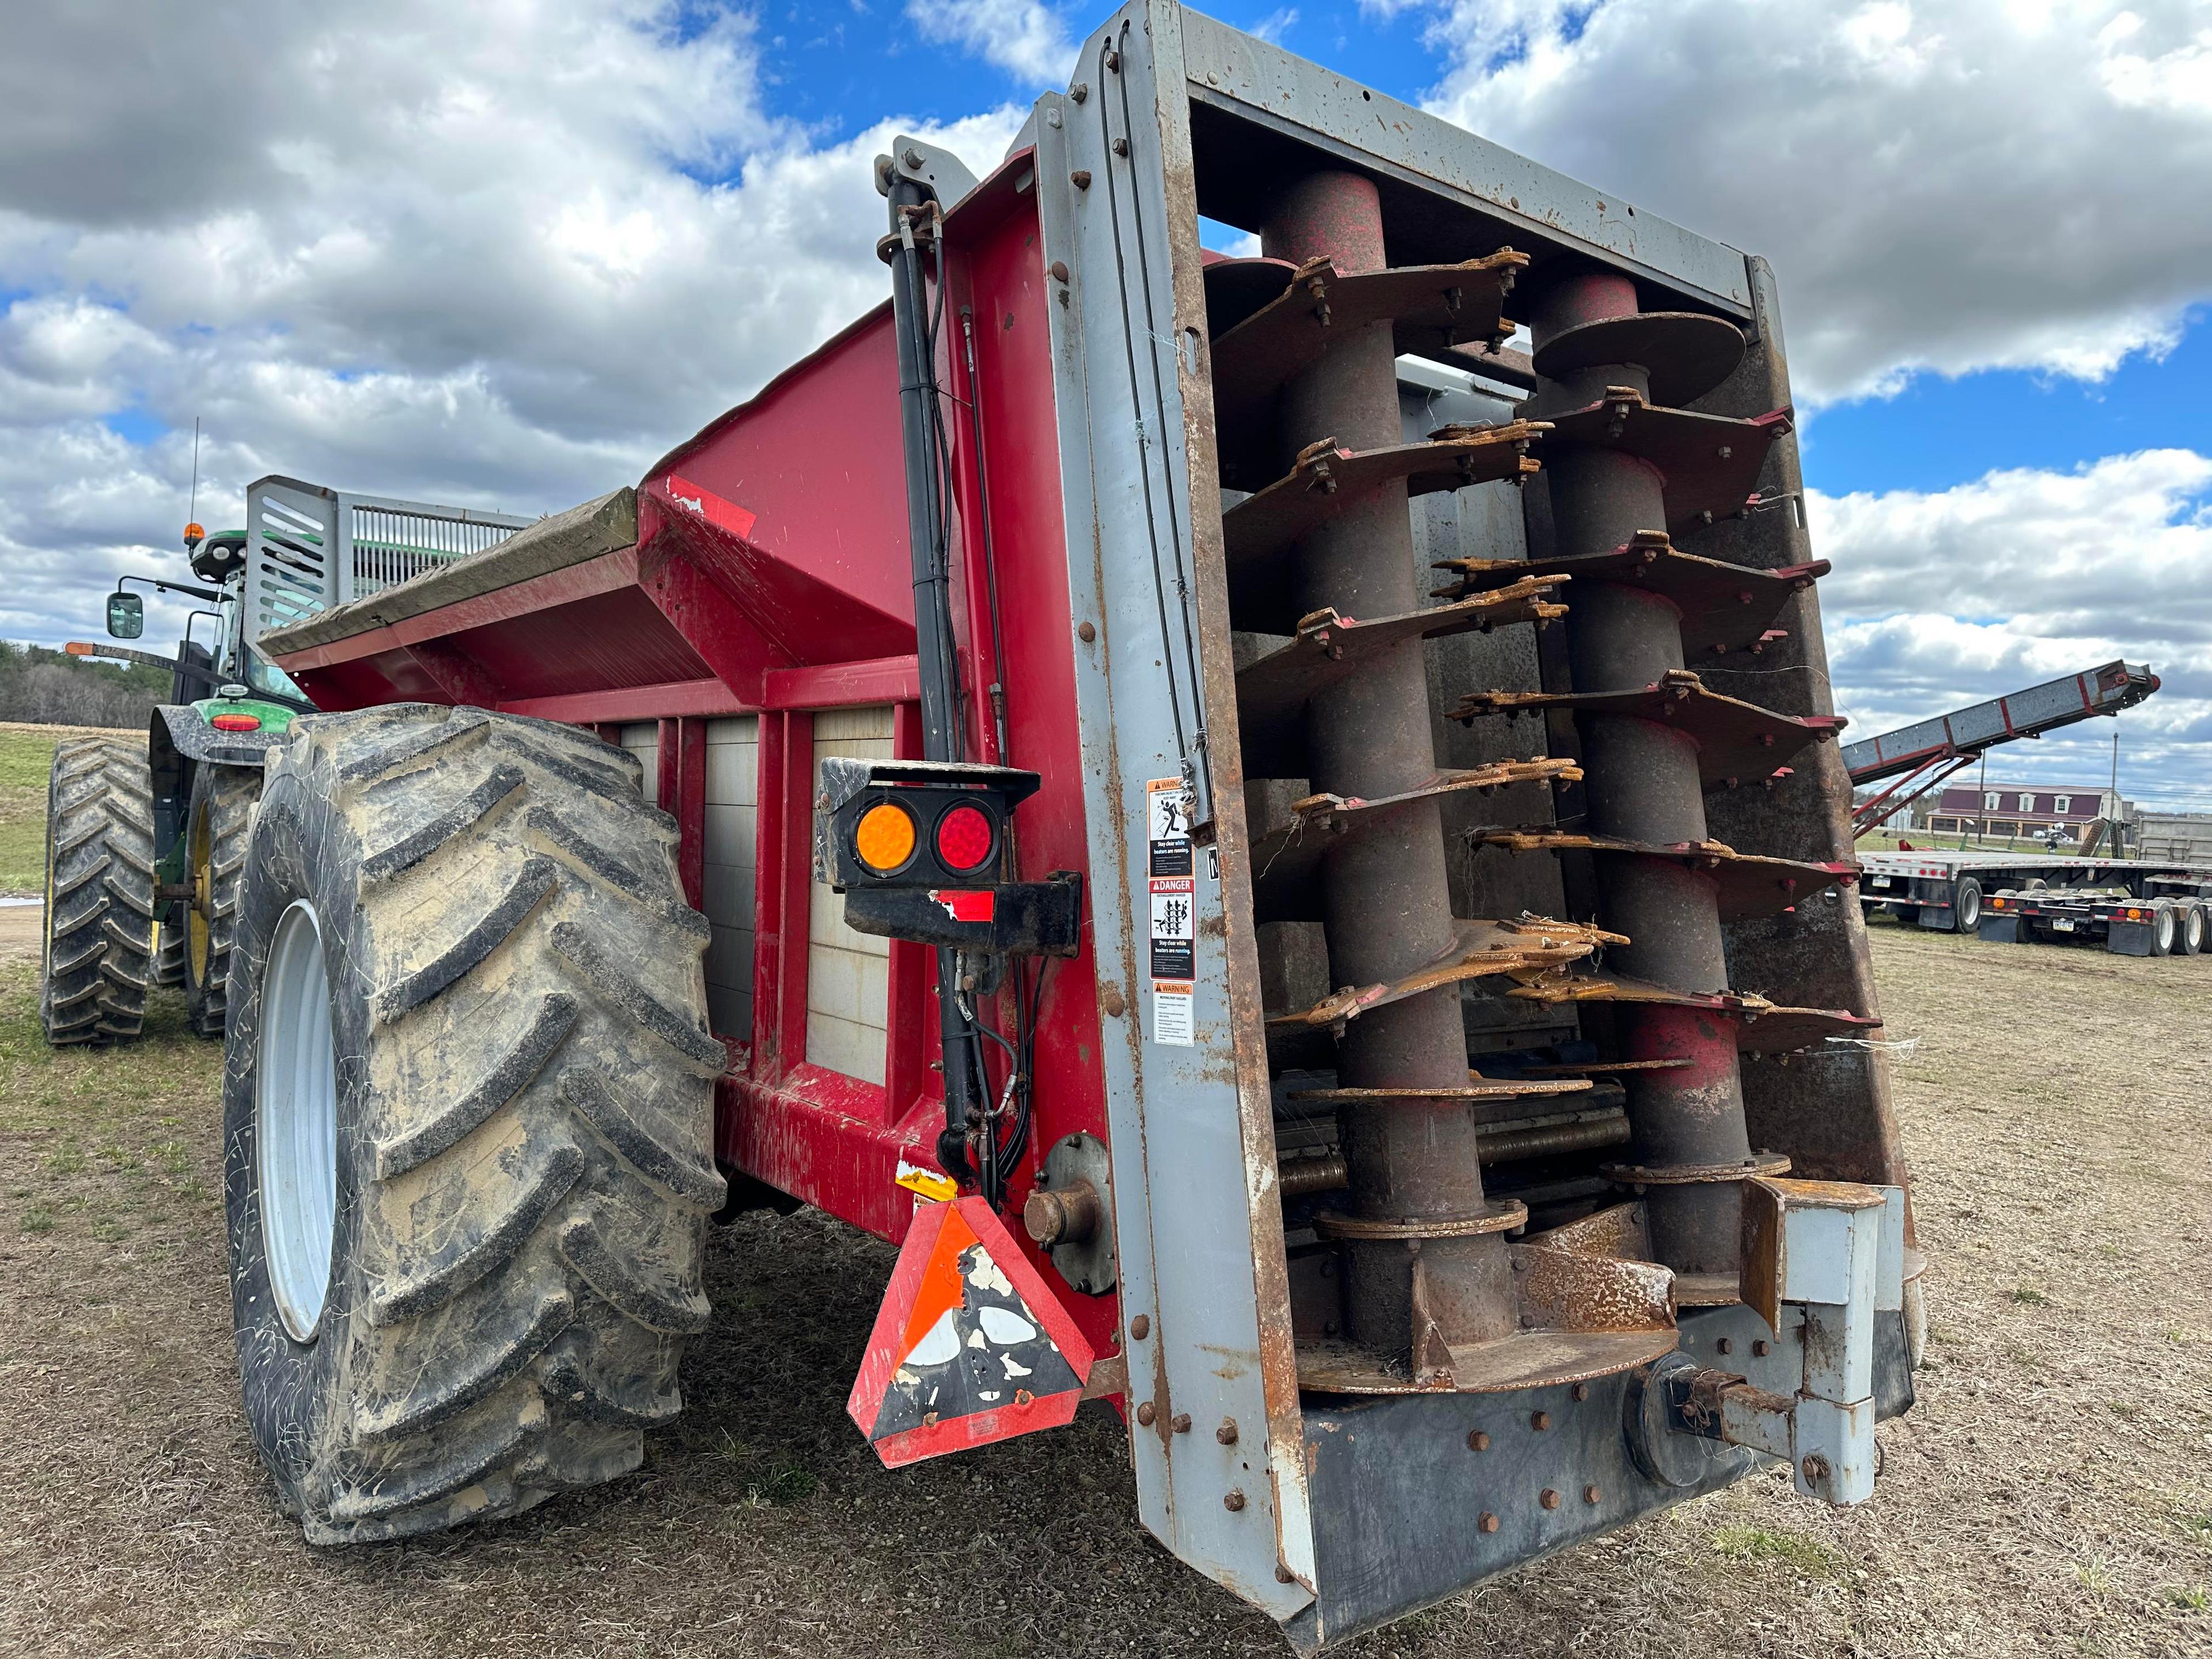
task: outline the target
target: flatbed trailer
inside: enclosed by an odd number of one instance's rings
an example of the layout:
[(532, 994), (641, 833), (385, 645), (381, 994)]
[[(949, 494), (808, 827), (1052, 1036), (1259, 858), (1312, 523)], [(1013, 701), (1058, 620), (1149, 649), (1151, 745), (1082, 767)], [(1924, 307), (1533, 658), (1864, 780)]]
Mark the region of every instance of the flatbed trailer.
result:
[[(2124, 912), (2132, 900), (2140, 908), (2160, 898), (2203, 904), (2212, 891), (2212, 872), (2175, 863), (1963, 850), (1861, 854), (1860, 902), (1869, 919), (1886, 911), (1903, 922), (1933, 931), (1976, 933), (1987, 939), (2003, 935), (1982, 930), (1997, 896), (2051, 895), (2037, 902), (2074, 903), (2100, 898), (2116, 902)], [(2123, 937), (2135, 923), (2123, 915)]]
[(2140, 876), (2134, 884), (2096, 890), (2044, 887), (1990, 894), (1977, 925), (1978, 938), (2000, 943), (2101, 943), (2110, 952), (2142, 957), (2201, 954), (2204, 946), (2212, 896), (2212, 872), (2200, 871)]

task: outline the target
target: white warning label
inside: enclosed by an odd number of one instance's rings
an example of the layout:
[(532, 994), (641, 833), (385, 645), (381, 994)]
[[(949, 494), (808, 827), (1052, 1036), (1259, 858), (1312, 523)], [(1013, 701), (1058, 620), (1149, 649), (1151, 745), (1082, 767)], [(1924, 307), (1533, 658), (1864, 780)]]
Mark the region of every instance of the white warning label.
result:
[(1181, 1046), (1194, 1046), (1194, 983), (1185, 981), (1152, 981), (1152, 1041), (1157, 1043)]

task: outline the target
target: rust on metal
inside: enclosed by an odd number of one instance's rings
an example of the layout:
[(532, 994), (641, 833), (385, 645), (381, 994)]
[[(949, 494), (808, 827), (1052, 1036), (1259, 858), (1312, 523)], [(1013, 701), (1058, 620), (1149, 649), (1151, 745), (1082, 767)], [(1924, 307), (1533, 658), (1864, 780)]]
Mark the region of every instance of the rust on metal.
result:
[(1224, 432), (1223, 478), (1233, 488), (1257, 488), (1257, 483), (1242, 482), (1226, 452), (1234, 430), (1266, 428), (1268, 399), (1310, 368), (1340, 339), (1379, 324), (1389, 326), (1396, 354), (1448, 347), (1468, 341), (1498, 342), (1513, 332), (1502, 313), (1504, 298), (1528, 257), (1508, 249), (1456, 264), (1339, 270), (1342, 257), (1320, 256), (1300, 261), (1281, 294), (1216, 337), (1212, 346), (1217, 416)]
[(1860, 870), (1855, 862), (1814, 863), (1740, 853), (1717, 840), (1656, 843), (1563, 830), (1547, 826), (1509, 828), (1483, 826), (1468, 830), (1466, 838), (1474, 844), (1495, 846), (1516, 854), (1540, 851), (1582, 851), (1604, 855), (1629, 855), (1670, 860), (1698, 872), (1711, 882), (1723, 921), (1773, 915), (1793, 908), (1799, 901), (1835, 884), (1855, 884)]
[(1581, 778), (1581, 769), (1569, 758), (1540, 758), (1528, 761), (1502, 761), (1472, 769), (1438, 772), (1413, 787), (1370, 798), (1320, 792), (1291, 802), (1285, 816), (1252, 825), (1255, 917), (1260, 921), (1322, 919), (1311, 882), (1316, 866), (1341, 839), (1374, 815), (1416, 802), (1468, 793), (1486, 794), (1518, 784), (1556, 781), (1571, 783)]
[(1542, 622), (1564, 615), (1567, 608), (1549, 596), (1567, 580), (1563, 577), (1533, 577), (1443, 606), (1418, 610), (1364, 621), (1324, 608), (1299, 617), (1291, 641), (1247, 665), (1236, 675), (1239, 720), (1249, 756), (1256, 764), (1275, 760), (1295, 766), (1298, 716), (1317, 696), (1412, 642), (1523, 622)]
[(1663, 491), (1665, 528), (1676, 532), (1747, 512), (1771, 445), (1791, 428), (1787, 410), (1748, 419), (1709, 415), (1653, 404), (1634, 386), (1607, 386), (1598, 398), (1577, 409), (1543, 412), (1553, 428), (1553, 439), (1607, 450), (1643, 462), (1658, 474)]
[(1784, 607), (1832, 568), (1825, 559), (1771, 570), (1757, 569), (1689, 554), (1676, 548), (1664, 532), (1640, 531), (1627, 542), (1604, 552), (1521, 561), (1465, 558), (1436, 562), (1435, 568), (1458, 573), (1458, 580), (1433, 592), (1431, 598), (1453, 599), (1510, 574), (1565, 574), (1582, 580), (1615, 582), (1660, 595), (1680, 611), (1683, 652), (1687, 659), (1743, 652), (1761, 653)]
[(1309, 1008), (1270, 1018), (1270, 1028), (1334, 1028), (1373, 1010), (1464, 980), (1500, 974), (1540, 973), (1587, 957), (1601, 945), (1627, 942), (1624, 938), (1588, 924), (1531, 919), (1524, 921), (1454, 921), (1452, 943), (1443, 955), (1408, 974), (1388, 982), (1345, 988)]
[(1698, 776), (1706, 786), (1757, 782), (1769, 776), (1810, 744), (1835, 736), (1847, 722), (1837, 716), (1790, 717), (1707, 690), (1695, 672), (1674, 668), (1649, 684), (1621, 690), (1565, 693), (1477, 691), (1464, 695), (1450, 717), (1464, 721), (1491, 715), (1513, 716), (1559, 708), (1588, 717), (1634, 719), (1667, 726), (1690, 737), (1697, 745)]
[(1373, 1219), (1326, 1211), (1313, 1218), (1314, 1231), (1322, 1237), (1379, 1241), (1469, 1237), (1520, 1230), (1528, 1224), (1527, 1207), (1517, 1200), (1490, 1200), (1481, 1212), (1458, 1217), (1408, 1219)]
[[(1285, 596), (1275, 563), (1294, 544), (1342, 507), (1385, 481), (1402, 480), (1409, 497), (1534, 475), (1540, 464), (1527, 454), (1530, 445), (1547, 429), (1541, 422), (1516, 421), (1493, 427), (1462, 429), (1427, 441), (1354, 451), (1328, 437), (1300, 451), (1291, 472), (1267, 484), (1224, 513), (1224, 529), (1233, 603), (1242, 621), (1262, 631), (1285, 625), (1279, 607)], [(1501, 584), (1533, 573), (1522, 569), (1500, 573)]]

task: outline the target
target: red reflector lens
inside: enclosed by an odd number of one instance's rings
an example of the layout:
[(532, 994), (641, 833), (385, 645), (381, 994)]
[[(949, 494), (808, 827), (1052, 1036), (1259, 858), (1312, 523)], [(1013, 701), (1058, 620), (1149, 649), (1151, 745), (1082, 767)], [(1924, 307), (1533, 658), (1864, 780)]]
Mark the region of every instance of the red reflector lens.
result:
[(988, 860), (993, 848), (993, 825), (984, 812), (969, 805), (955, 805), (940, 818), (936, 833), (937, 851), (941, 860), (948, 869), (963, 872), (977, 868)]
[(216, 730), (243, 732), (259, 730), (261, 723), (257, 716), (243, 714), (224, 714), (213, 716), (210, 723)]

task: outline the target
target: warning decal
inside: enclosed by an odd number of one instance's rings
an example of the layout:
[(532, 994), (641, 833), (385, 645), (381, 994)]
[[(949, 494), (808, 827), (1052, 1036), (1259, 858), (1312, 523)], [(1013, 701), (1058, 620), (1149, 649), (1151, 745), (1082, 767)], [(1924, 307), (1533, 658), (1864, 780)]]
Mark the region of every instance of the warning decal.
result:
[(1156, 979), (1188, 980), (1194, 978), (1194, 882), (1190, 878), (1153, 878), (1150, 883), (1150, 974)]
[(1195, 1046), (1194, 982), (1154, 980), (1152, 986), (1152, 1041), (1157, 1043), (1181, 1046)]
[(1146, 839), (1148, 852), (1148, 875), (1152, 878), (1189, 877), (1193, 874), (1190, 798), (1181, 778), (1148, 780)]
[(973, 1195), (949, 1203), (919, 1200), (847, 1407), (888, 1468), (1042, 1429), (1071, 1421), (1094, 1358), (1079, 1332), (984, 1200)]

